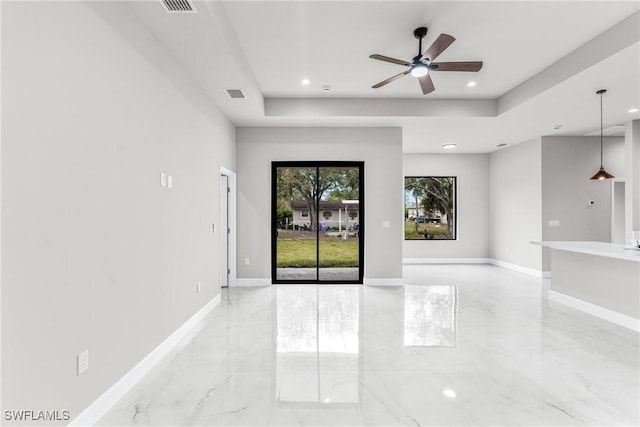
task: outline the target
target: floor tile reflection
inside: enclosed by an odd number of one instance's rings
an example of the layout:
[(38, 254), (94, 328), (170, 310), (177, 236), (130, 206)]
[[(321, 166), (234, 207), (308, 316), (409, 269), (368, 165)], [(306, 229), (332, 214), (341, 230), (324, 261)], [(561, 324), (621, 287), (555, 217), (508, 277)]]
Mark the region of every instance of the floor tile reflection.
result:
[(304, 286), (284, 285), (265, 288), (234, 288), (223, 291), (223, 301), (206, 320), (204, 328), (179, 350), (168, 356), (102, 419), (99, 425), (386, 425), (391, 426), (422, 425), (639, 425), (639, 334), (546, 300), (542, 281), (493, 266), (457, 266), (406, 266), (404, 272), (405, 286), (396, 288), (357, 286)]

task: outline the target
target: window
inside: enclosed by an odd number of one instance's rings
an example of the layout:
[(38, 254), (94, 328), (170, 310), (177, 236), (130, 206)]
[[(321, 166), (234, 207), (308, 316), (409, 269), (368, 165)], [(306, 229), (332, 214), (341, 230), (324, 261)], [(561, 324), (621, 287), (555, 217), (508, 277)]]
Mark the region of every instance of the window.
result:
[(332, 212), (330, 211), (324, 211), (323, 213), (323, 217), (326, 219), (328, 219), (332, 217)]
[(301, 212), (301, 217), (308, 217), (309, 215), (309, 210), (307, 209), (302, 209)]
[(456, 213), (456, 177), (418, 176), (420, 177), (405, 177), (405, 189), (404, 193), (405, 205), (405, 240), (457, 240)]

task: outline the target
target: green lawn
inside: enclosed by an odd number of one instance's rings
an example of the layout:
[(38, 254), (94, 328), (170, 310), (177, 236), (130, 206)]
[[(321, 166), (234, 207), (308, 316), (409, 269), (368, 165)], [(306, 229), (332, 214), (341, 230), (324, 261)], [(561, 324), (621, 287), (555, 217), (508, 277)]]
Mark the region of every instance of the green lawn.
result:
[(418, 239), (425, 240), (424, 234), (428, 232), (429, 233), (437, 237), (434, 239), (439, 239), (441, 235), (445, 235), (447, 232), (447, 224), (436, 224), (418, 223), (418, 231), (416, 231), (416, 221), (405, 221), (405, 239), (411, 239), (409, 240)]
[[(316, 266), (316, 242), (313, 240), (278, 240), (277, 245), (277, 268), (291, 267), (295, 267), (299, 268)], [(331, 241), (323, 240), (320, 241), (320, 267), (324, 268), (329, 267), (358, 267), (358, 243), (357, 239), (347, 240), (336, 239)]]

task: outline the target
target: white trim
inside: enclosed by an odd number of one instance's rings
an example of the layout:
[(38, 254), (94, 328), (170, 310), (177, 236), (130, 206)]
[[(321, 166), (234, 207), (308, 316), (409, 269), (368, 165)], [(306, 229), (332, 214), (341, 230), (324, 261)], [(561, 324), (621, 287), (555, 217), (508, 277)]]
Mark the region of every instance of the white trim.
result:
[(147, 355), (106, 391), (68, 424), (70, 426), (92, 426), (107, 412), (129, 391), (165, 356), (188, 336), (192, 336), (199, 330), (198, 326), (203, 326), (202, 321), (221, 301), (221, 296), (219, 293), (210, 301)]
[(491, 263), (489, 258), (403, 258), (402, 262), (404, 265), (425, 264), (487, 264)]
[(543, 271), (541, 272), (542, 274), (542, 278), (546, 279), (550, 279), (551, 277), (551, 271)]
[(532, 276), (538, 278), (543, 278), (543, 271), (534, 269), (507, 262), (494, 259), (489, 259), (489, 263), (497, 266), (515, 271)]
[[(220, 166), (220, 175), (224, 175), (228, 177), (227, 184), (230, 190), (228, 196), (228, 210), (227, 219), (230, 230), (228, 241), (228, 261), (230, 272), (228, 279), (228, 285), (231, 286), (235, 285), (237, 278), (237, 222), (237, 192), (236, 173), (233, 171), (222, 166)], [(219, 239), (220, 243), (220, 250), (222, 250), (223, 239)], [(220, 232), (226, 232), (226, 230), (220, 230)]]
[(573, 297), (555, 291), (549, 290), (548, 295), (548, 299), (571, 307), (573, 308), (619, 325), (633, 330), (640, 333), (640, 320), (611, 310)]
[(262, 286), (269, 286), (273, 283), (270, 278), (236, 278), (235, 286), (253, 287)]
[(490, 258), (403, 258), (403, 265), (439, 264), (489, 264), (508, 269), (539, 278), (550, 278), (550, 272), (545, 272), (511, 263)]
[(371, 286), (403, 286), (404, 282), (403, 278), (363, 278), (364, 285)]

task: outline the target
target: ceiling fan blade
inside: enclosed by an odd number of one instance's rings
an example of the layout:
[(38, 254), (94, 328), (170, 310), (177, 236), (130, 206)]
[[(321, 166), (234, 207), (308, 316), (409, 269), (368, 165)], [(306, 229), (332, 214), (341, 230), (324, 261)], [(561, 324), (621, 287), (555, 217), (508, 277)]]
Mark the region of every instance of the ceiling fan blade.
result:
[(418, 78), (423, 94), (428, 94), (434, 91), (435, 89), (433, 82), (430, 76), (430, 74), (425, 74), (427, 75)]
[(409, 62), (389, 57), (382, 55), (377, 54), (373, 54), (369, 56), (370, 58), (379, 60), (396, 64), (401, 65), (409, 66), (412, 64)]
[(422, 56), (420, 60), (427, 59), (432, 62), (437, 57), (447, 48), (455, 41), (455, 38), (447, 34), (440, 34), (438, 37)]
[(432, 62), (429, 66), (436, 66), (431, 71), (459, 71), (476, 72), (480, 70), (483, 65), (483, 61), (467, 61), (463, 62)]
[(379, 88), (400, 78), (409, 73), (410, 73), (410, 70), (408, 70), (393, 76), (372, 86), (372, 88)]

